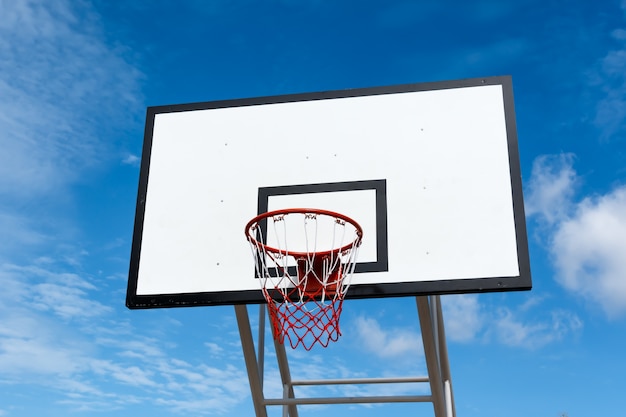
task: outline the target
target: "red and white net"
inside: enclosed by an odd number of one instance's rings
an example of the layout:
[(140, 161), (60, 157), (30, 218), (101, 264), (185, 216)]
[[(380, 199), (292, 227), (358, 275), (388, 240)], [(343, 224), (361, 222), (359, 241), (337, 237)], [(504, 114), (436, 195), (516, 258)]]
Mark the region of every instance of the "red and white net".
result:
[(336, 341), (341, 334), (339, 324), (343, 300), (350, 283), (362, 234), (360, 226), (350, 218), (337, 213), (314, 209), (289, 209), (268, 213), (254, 219), (246, 226), (246, 235), (252, 249), (256, 267), (256, 274), (269, 307), (274, 337), (284, 344), (287, 339), (293, 349), (300, 345), (309, 351), (316, 343), (326, 347), (330, 341)]

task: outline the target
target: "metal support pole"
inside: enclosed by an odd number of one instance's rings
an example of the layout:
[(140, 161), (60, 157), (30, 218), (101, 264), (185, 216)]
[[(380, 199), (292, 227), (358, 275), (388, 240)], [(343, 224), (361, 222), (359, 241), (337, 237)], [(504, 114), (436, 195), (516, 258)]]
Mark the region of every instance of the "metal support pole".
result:
[[(291, 378), (288, 360), (284, 344), (279, 343), (273, 332), (275, 349), (282, 385), (283, 383), (283, 399), (295, 399), (295, 395)], [(285, 404), (283, 411), (283, 415), (286, 417), (287, 412), (290, 417), (298, 417), (297, 403)], [(274, 333), (274, 328), (272, 325), (272, 330)]]
[(264, 370), (265, 336), (265, 307), (261, 304), (259, 307), (259, 316), (258, 343), (258, 350), (257, 354), (258, 364), (259, 369), (258, 370), (259, 377), (260, 379), (261, 389), (263, 388), (264, 378)]
[(259, 417), (267, 417), (267, 413), (262, 386), (261, 378), (259, 374), (259, 368), (255, 354), (254, 345), (247, 307), (246, 305), (235, 305), (235, 311), (238, 324), (244, 357), (250, 385), (252, 398), (256, 416)]
[(434, 346), (437, 358), (441, 358), (441, 355), (439, 343), (439, 332), (438, 317), (437, 313), (439, 304), (439, 296), (429, 296), (428, 299), (429, 303), (431, 320), (433, 333), (433, 338)]
[(450, 381), (449, 380), (445, 380), (444, 385), (445, 400), (446, 410), (446, 417), (454, 417), (454, 413), (455, 413), (452, 400), (451, 385)]
[(429, 300), (427, 296), (418, 296), (416, 299), (424, 349), (427, 368), (429, 377), (432, 399), (435, 415), (435, 417), (445, 417), (446, 412), (445, 407), (445, 402), (443, 384), (441, 376), (440, 360), (437, 354), (433, 328), (433, 319), (429, 304)]
[(448, 417), (455, 417), (456, 414), (453, 389), (452, 388), (451, 373), (446, 338), (444, 322), (441, 304), (440, 296), (432, 296), (437, 299), (437, 306), (436, 313), (438, 329), (438, 343), (440, 351), (440, 358), (442, 378), (448, 390), (447, 394), (449, 394), (449, 400)]

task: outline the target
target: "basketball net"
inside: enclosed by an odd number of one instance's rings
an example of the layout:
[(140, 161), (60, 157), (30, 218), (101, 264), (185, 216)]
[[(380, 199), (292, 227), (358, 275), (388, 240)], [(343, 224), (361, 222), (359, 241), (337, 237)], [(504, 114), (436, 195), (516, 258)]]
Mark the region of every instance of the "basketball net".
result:
[(362, 229), (355, 221), (341, 214), (317, 209), (286, 209), (263, 214), (250, 221), (246, 227), (246, 235), (251, 247), (256, 267), (256, 275), (260, 282), (264, 297), (268, 303), (274, 338), (284, 344), (286, 339), (293, 349), (301, 345), (308, 351), (316, 344), (327, 347), (330, 341), (337, 341), (341, 334), (339, 323), (343, 300), (350, 284), (362, 235)]

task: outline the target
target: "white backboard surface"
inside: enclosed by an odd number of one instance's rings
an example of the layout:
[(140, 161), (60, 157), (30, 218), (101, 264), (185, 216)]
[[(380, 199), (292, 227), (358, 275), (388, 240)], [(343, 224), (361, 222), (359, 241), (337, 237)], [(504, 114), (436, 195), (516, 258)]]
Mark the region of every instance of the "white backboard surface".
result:
[(138, 308), (263, 302), (251, 252), (244, 235), (244, 225), (260, 212), (288, 207), (311, 207), (339, 212), (354, 218), (364, 229), (363, 243), (348, 298), (529, 289), (531, 284), (511, 83), (509, 76), (467, 80), (156, 107), (148, 109), (127, 299), (128, 307)]

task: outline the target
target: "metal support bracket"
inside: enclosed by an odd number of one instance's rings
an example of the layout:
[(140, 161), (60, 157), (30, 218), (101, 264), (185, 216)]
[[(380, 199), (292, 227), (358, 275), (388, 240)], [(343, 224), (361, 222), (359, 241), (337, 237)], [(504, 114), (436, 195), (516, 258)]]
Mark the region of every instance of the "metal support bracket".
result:
[[(267, 406), (283, 406), (283, 417), (298, 417), (298, 405), (313, 404), (383, 403), (415, 402), (413, 403), (432, 402), (434, 411), (434, 417), (456, 417), (449, 362), (440, 300), (440, 296), (416, 296), (417, 309), (424, 348), (428, 376), (385, 378), (363, 378), (312, 380), (292, 380), (285, 345), (273, 341), (283, 388), (283, 398), (265, 398), (263, 390), (264, 368), (263, 370), (265, 345), (264, 340), (266, 308), (262, 305), (259, 311), (259, 328), (258, 351), (256, 353), (246, 305), (236, 305), (235, 309), (255, 412), (257, 417), (267, 417)], [(295, 398), (294, 386), (330, 385), (351, 384), (357, 385), (368, 384), (384, 384), (387, 383), (429, 383), (431, 395), (334, 397)]]

